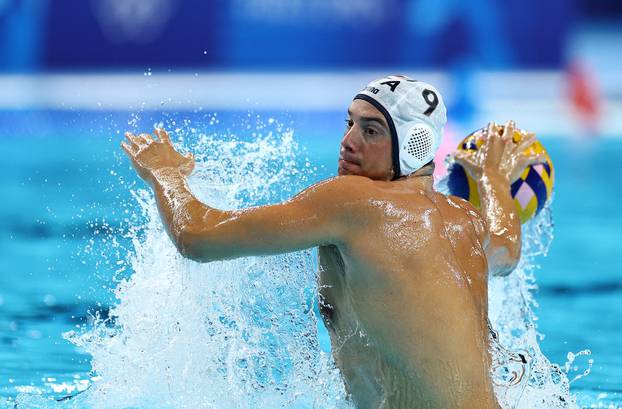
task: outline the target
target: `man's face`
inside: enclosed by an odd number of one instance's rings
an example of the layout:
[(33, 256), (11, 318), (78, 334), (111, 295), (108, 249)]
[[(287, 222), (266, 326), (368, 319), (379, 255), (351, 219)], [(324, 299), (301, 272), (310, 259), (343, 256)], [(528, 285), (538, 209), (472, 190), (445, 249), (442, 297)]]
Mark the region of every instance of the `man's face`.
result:
[(338, 170), (338, 175), (355, 175), (366, 176), (375, 180), (390, 180), (392, 176), (392, 151), (390, 130), (385, 118), (374, 106), (365, 101), (356, 99), (351, 104), (348, 110), (348, 117), (346, 121), (346, 130), (341, 143)]

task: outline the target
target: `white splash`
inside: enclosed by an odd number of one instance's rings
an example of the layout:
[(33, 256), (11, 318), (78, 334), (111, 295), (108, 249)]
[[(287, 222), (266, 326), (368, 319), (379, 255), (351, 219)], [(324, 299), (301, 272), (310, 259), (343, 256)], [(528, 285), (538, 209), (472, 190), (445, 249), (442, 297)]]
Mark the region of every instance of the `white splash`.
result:
[[(147, 223), (132, 236), (134, 250), (129, 259), (133, 272), (130, 278), (121, 282), (114, 292), (118, 302), (111, 312), (109, 321), (99, 321), (85, 332), (68, 334), (68, 339), (92, 355), (92, 368), (99, 378), (88, 391), (73, 399), (71, 403), (93, 408), (253, 408), (302, 407), (335, 408), (348, 407), (342, 381), (330, 354), (322, 351), (318, 343), (318, 318), (315, 313), (317, 264), (311, 250), (271, 257), (257, 257), (202, 264), (182, 259), (164, 232), (151, 192), (140, 190), (134, 194)], [(203, 201), (221, 209), (235, 208), (281, 200), (307, 185), (308, 174), (297, 168), (296, 159), (300, 152), (290, 131), (282, 130), (257, 136), (252, 142), (233, 140), (225, 141), (218, 135), (200, 135), (194, 149), (199, 162), (194, 175), (189, 182), (195, 194)]]
[[(17, 398), (17, 407), (74, 408), (348, 408), (342, 381), (330, 354), (322, 350), (318, 342), (316, 262), (311, 250), (271, 257), (255, 257), (198, 265), (179, 256), (163, 230), (152, 196), (148, 191), (139, 190), (134, 195), (146, 223), (141, 227), (128, 227), (134, 248), (126, 260), (134, 274), (119, 283), (115, 291), (117, 302), (107, 320), (96, 320), (89, 328), (65, 336), (92, 355), (93, 377), (89, 385), (80, 384), (81, 394), (62, 402), (53, 402), (38, 394), (25, 393)], [(489, 290), (490, 321), (497, 334), (493, 344), (496, 392), (504, 409), (577, 408), (569, 391), (568, 371), (572, 362), (563, 368), (551, 364), (540, 351), (533, 309), (534, 271), (537, 267), (536, 258), (546, 253), (552, 236), (550, 211), (546, 209), (525, 227), (522, 259), (517, 269), (508, 277), (491, 279)], [(312, 182), (313, 176), (291, 134), (273, 120), (274, 131), (256, 135), (252, 142), (233, 140), (227, 135), (199, 134), (197, 140), (189, 137), (199, 163), (190, 184), (198, 198), (212, 205), (224, 209), (281, 201)]]
[[(534, 309), (537, 305), (533, 292), (537, 289), (534, 273), (539, 267), (536, 259), (546, 255), (553, 237), (553, 222), (549, 202), (539, 215), (523, 225), (521, 259), (516, 269), (506, 277), (491, 277), (489, 281), (489, 320), (492, 328), (493, 380), (498, 400), (504, 409), (553, 409), (557, 408), (578, 409), (575, 397), (570, 394), (568, 375), (570, 368), (552, 364), (542, 353), (538, 342), (540, 335), (537, 330), (536, 322), (537, 318)], [(439, 180), (437, 188), (447, 193), (446, 179)]]

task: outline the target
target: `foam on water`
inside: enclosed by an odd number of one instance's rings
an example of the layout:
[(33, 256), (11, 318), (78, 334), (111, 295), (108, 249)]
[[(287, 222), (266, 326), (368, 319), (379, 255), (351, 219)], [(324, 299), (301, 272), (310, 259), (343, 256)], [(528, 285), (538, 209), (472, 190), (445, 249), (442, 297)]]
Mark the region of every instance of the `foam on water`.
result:
[(494, 377), (497, 395), (504, 408), (528, 409), (535, 408), (573, 408), (577, 407), (569, 392), (569, 384), (566, 371), (561, 370), (558, 366), (551, 364), (541, 351), (538, 342), (540, 336), (537, 330), (534, 308), (537, 307), (532, 291), (536, 289), (534, 273), (538, 266), (535, 258), (545, 255), (552, 239), (552, 220), (550, 210), (547, 206), (535, 219), (523, 225), (523, 248), (520, 262), (516, 269), (507, 277), (492, 277), (489, 282), (489, 319), (494, 332), (492, 343), (495, 368)]
[[(320, 347), (318, 340), (319, 317), (316, 312), (316, 254), (312, 250), (269, 257), (256, 257), (201, 264), (184, 259), (177, 252), (164, 231), (151, 192), (140, 189), (133, 194), (143, 215), (144, 225), (127, 229), (134, 249), (126, 258), (134, 273), (120, 282), (114, 291), (117, 301), (106, 319), (96, 319), (92, 325), (65, 335), (69, 340), (92, 355), (93, 377), (85, 392), (57, 403), (28, 392), (17, 397), (17, 407), (166, 408), (349, 408), (340, 375), (331, 356)], [(494, 330), (493, 344), (494, 378), (497, 395), (504, 408), (577, 408), (569, 391), (568, 373), (572, 368), (552, 365), (540, 351), (532, 291), (535, 287), (533, 273), (537, 267), (537, 257), (545, 255), (552, 237), (551, 212), (546, 208), (536, 219), (524, 226), (523, 255), (517, 269), (508, 277), (491, 279), (489, 293), (491, 326)], [(268, 121), (271, 125), (261, 133), (254, 134), (252, 142), (199, 132), (185, 141), (192, 146), (198, 161), (197, 169), (189, 182), (196, 195), (205, 202), (222, 210), (281, 201), (312, 182), (313, 170), (293, 139), (293, 134), (274, 121)]]
[[(553, 220), (549, 203), (537, 216), (522, 226), (522, 250), (519, 264), (511, 274), (505, 277), (490, 277), (489, 282), (489, 319), (491, 347), (493, 362), (493, 381), (498, 400), (504, 409), (533, 409), (578, 408), (575, 397), (570, 394), (568, 375), (571, 371), (570, 365), (574, 359), (574, 354), (569, 353), (568, 361), (563, 368), (550, 362), (541, 351), (538, 342), (543, 337), (537, 330), (537, 317), (534, 310), (537, 306), (533, 293), (537, 288), (534, 275), (539, 266), (536, 258), (546, 256), (553, 237)], [(446, 177), (437, 184), (439, 191), (448, 192)], [(589, 373), (591, 362), (584, 373), (574, 377), (573, 381)], [(578, 353), (582, 355), (589, 355), (589, 350)]]
[[(95, 408), (150, 407), (197, 408), (316, 407), (344, 407), (344, 390), (331, 356), (320, 350), (317, 335), (317, 317), (314, 312), (316, 263), (311, 251), (268, 257), (256, 257), (202, 264), (183, 259), (176, 251), (162, 227), (152, 195), (140, 189), (135, 196), (148, 222), (133, 238), (134, 251), (130, 261), (134, 272), (130, 278), (121, 282), (115, 291), (118, 302), (110, 314), (114, 321), (100, 321), (85, 333), (69, 335), (69, 339), (91, 354), (93, 369), (100, 378), (80, 399), (81, 403)], [(304, 183), (309, 172), (297, 166), (297, 148), (290, 130), (255, 136), (254, 142), (232, 141), (224, 142), (216, 136), (199, 135), (194, 151), (199, 153), (197, 170), (189, 182), (196, 195), (205, 202), (222, 209), (236, 208), (284, 199)]]

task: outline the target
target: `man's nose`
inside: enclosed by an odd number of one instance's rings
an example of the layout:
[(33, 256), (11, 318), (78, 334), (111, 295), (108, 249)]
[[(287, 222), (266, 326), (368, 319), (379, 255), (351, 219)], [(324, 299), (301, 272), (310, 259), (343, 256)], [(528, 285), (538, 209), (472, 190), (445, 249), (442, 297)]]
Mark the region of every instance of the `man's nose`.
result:
[(355, 128), (356, 124), (354, 126), (350, 127), (345, 133), (342, 139), (341, 144), (342, 149), (343, 149), (348, 152), (353, 152), (355, 149), (355, 145), (356, 133)]

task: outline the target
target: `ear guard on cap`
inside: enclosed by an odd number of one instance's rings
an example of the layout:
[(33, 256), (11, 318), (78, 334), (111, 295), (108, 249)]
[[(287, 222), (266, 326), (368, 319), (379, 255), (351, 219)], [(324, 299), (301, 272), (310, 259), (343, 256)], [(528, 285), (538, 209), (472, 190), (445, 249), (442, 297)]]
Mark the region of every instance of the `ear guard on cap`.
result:
[(419, 169), (429, 162), (433, 160), (438, 147), (439, 139), (435, 134), (433, 129), (428, 124), (422, 123), (410, 123), (405, 126), (398, 132), (399, 146), (400, 169), (403, 174), (409, 174)]

